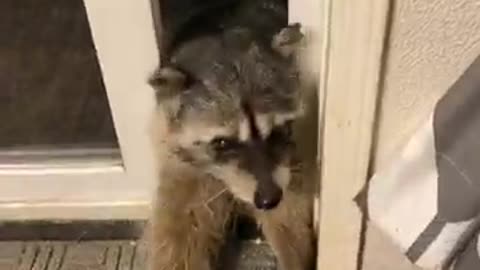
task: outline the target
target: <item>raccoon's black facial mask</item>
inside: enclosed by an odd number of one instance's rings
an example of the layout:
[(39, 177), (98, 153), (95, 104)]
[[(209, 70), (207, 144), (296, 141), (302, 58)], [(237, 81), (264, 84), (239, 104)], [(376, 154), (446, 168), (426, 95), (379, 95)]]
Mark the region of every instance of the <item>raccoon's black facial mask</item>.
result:
[(235, 162), (241, 170), (245, 171), (252, 175), (256, 182), (256, 189), (254, 195), (254, 203), (257, 208), (267, 210), (276, 207), (281, 200), (283, 192), (276, 182), (273, 176), (273, 172), (285, 158), (289, 156), (293, 144), (292, 133), (292, 120), (285, 123), (272, 129), (269, 135), (263, 138), (257, 132), (253, 131), (251, 139), (247, 141), (241, 141), (236, 137), (216, 137), (209, 142), (209, 147), (216, 162), (221, 163)]
[(258, 145), (265, 145), (268, 157), (274, 160), (283, 155), (285, 151), (292, 147), (294, 143), (292, 136), (293, 135), (292, 126), (292, 120), (282, 125), (273, 128), (269, 136), (263, 140), (258, 138), (250, 142), (242, 142), (236, 136), (226, 137), (222, 136), (216, 137), (209, 142), (210, 148), (215, 156), (215, 160), (219, 162), (225, 162), (237, 158), (251, 147), (258, 147)]

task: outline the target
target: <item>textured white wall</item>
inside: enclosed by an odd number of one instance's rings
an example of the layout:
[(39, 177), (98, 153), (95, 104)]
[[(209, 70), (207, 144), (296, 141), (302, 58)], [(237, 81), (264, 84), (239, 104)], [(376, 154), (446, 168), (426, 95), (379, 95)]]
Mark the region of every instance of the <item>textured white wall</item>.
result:
[[(428, 115), (432, 110), (435, 103), (461, 74), (480, 52), (480, 0), (396, 0), (393, 13), (393, 19), (389, 42), (390, 46), (387, 56), (384, 90), (379, 110), (379, 127), (374, 160), (376, 170), (380, 169), (390, 161), (397, 151)], [(414, 269), (392, 244), (376, 230), (374, 226), (369, 226), (367, 234), (366, 248), (364, 260), (364, 270), (410, 270)]]
[(379, 114), (379, 127), (375, 158), (376, 168), (381, 168), (429, 114), (435, 103), (461, 74), (480, 52), (480, 0), (396, 0), (394, 9), (389, 48), (386, 66), (385, 81)]

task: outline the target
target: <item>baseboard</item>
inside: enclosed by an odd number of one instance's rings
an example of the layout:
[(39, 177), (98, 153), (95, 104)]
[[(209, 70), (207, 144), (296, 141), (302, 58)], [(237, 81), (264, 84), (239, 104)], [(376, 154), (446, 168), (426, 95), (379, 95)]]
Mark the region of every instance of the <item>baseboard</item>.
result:
[(101, 221), (124, 220), (143, 220), (148, 218), (150, 213), (150, 204), (146, 201), (128, 201), (122, 202), (108, 201), (106, 202), (63, 202), (59, 203), (49, 202), (20, 202), (0, 203), (0, 221), (21, 221), (56, 220), (96, 220)]

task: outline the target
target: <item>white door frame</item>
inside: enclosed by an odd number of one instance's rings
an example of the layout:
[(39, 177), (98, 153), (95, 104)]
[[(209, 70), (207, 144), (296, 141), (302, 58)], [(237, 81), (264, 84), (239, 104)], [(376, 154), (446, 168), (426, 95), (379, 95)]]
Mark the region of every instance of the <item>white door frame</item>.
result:
[(0, 169), (0, 220), (35, 219), (101, 219), (142, 218), (147, 217), (151, 193), (155, 179), (155, 174), (151, 141), (148, 135), (148, 125), (153, 114), (154, 104), (153, 90), (146, 84), (148, 76), (158, 63), (158, 53), (153, 24), (150, 0), (122, 0), (110, 1), (84, 0), (92, 34), (110, 106), (122, 156), (122, 164), (114, 164), (89, 162), (83, 166), (66, 165), (59, 167), (37, 166), (30, 164)]
[(320, 85), (319, 90), (320, 104), (320, 136), (321, 184), (318, 220), (319, 235), (317, 268), (333, 270), (356, 270), (361, 268), (362, 245), (362, 215), (353, 200), (367, 181), (369, 165), (371, 160), (371, 149), (379, 88), (381, 84), (382, 62), (390, 4), (390, 0), (311, 0), (318, 2), (320, 8), (316, 13), (318, 17), (323, 16), (322, 38), (321, 49), (324, 53), (320, 71)]

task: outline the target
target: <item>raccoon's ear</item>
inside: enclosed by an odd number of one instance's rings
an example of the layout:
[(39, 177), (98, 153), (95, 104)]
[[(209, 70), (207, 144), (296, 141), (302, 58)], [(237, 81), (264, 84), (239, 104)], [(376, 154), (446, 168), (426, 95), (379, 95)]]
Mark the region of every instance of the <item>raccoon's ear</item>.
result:
[(272, 44), (273, 49), (285, 57), (289, 57), (295, 54), (297, 50), (301, 48), (304, 40), (304, 36), (301, 30), (301, 23), (294, 23), (284, 28), (278, 33), (273, 37)]
[(171, 98), (175, 96), (186, 87), (187, 81), (187, 75), (181, 71), (175, 68), (170, 66), (166, 66), (158, 69), (149, 77), (148, 83), (154, 88), (156, 97), (159, 102), (163, 100)]

